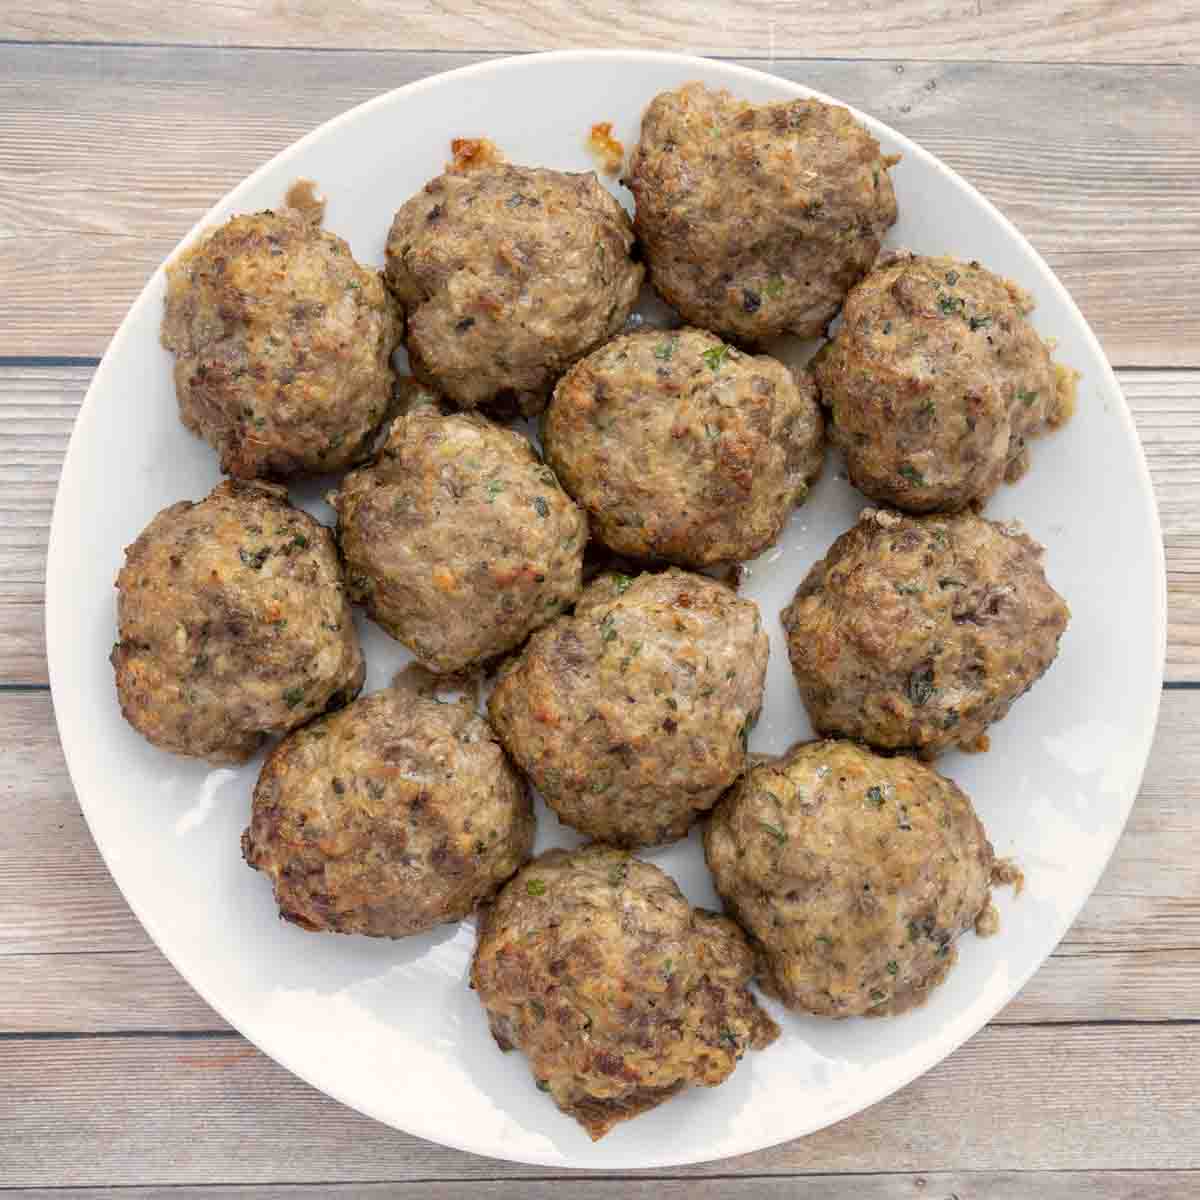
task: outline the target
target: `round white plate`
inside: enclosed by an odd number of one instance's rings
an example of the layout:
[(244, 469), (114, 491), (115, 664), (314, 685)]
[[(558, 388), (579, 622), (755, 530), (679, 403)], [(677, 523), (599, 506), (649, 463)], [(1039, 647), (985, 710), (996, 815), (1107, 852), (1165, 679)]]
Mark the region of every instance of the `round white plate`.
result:
[[(219, 479), (214, 454), (178, 422), (169, 357), (157, 340), (164, 290), (161, 268), (134, 304), (96, 374), (71, 439), (55, 508), (47, 574), (47, 641), (56, 714), (70, 772), (95, 840), (132, 908), (175, 967), (219, 1013), (272, 1057), (328, 1094), (386, 1123), (450, 1146), (529, 1163), (611, 1169), (675, 1165), (740, 1154), (805, 1134), (866, 1107), (937, 1063), (999, 1011), (1050, 953), (1093, 888), (1122, 830), (1148, 754), (1160, 694), (1165, 624), (1162, 546), (1149, 478), (1128, 410), (1098, 344), (1061, 284), (1012, 226), (962, 180), (907, 139), (860, 113), (886, 149), (904, 155), (893, 175), (902, 213), (888, 243), (978, 259), (1034, 292), (1038, 329), (1059, 339), (1059, 359), (1083, 371), (1078, 413), (1064, 431), (1034, 443), (1032, 472), (994, 497), (988, 515), (1020, 518), (1047, 547), (1047, 575), (1070, 602), (1073, 617), (1055, 666), (994, 730), (989, 754), (946, 757), (939, 766), (970, 792), (999, 854), (1016, 856), (1028, 879), (1020, 899), (998, 892), (1003, 928), (991, 940), (964, 937), (958, 966), (925, 1007), (896, 1019), (835, 1022), (774, 1011), (784, 1031), (775, 1047), (748, 1056), (720, 1089), (694, 1089), (593, 1143), (536, 1088), (520, 1054), (500, 1054), (465, 980), (475, 932), (469, 922), (401, 942), (305, 933), (278, 920), (267, 880), (243, 865), (238, 846), (258, 765), (217, 770), (156, 751), (121, 721), (107, 656), (114, 638), (114, 580), (124, 550), (159, 509), (182, 498), (201, 498)], [(627, 148), (636, 141), (642, 107), (658, 92), (696, 78), (758, 102), (811, 94), (789, 82), (728, 64), (658, 53), (568, 52), (495, 61), (422, 81), (356, 108), (302, 139), (231, 192), (187, 238), (232, 214), (276, 206), (295, 177), (311, 176), (328, 196), (326, 225), (349, 240), (359, 261), (380, 265), (393, 210), (443, 167), (453, 137), (487, 135), (514, 161), (571, 170), (593, 169), (583, 143), (591, 123), (608, 119)], [(863, 506), (831, 454), (823, 479), (776, 547), (751, 566), (744, 593), (759, 601), (772, 637), (767, 703), (751, 748), (776, 752), (811, 733), (790, 677), (777, 615), (806, 571)], [(695, 834), (685, 842), (650, 854), (697, 903), (717, 906)], [(362, 621), (370, 691), (385, 684), (406, 655), (377, 629)], [(539, 848), (574, 838), (540, 807)], [(316, 486), (292, 493), (329, 522)]]

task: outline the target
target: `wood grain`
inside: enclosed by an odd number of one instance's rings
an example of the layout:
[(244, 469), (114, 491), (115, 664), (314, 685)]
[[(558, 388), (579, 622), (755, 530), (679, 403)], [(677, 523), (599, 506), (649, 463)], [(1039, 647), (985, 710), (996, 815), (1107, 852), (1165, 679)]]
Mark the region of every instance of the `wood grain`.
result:
[[(558, 1173), (490, 1160), (440, 1147), (378, 1125), (316, 1092), (235, 1037), (184, 1039), (169, 1035), (159, 1038), (15, 1039), (0, 1041), (0, 1128), (0, 1176), (8, 1187), (174, 1184), (518, 1178)], [(763, 1152), (671, 1173), (690, 1176), (803, 1172), (916, 1172), (941, 1168), (949, 1158), (958, 1170), (1007, 1171), (1195, 1170), (1200, 1164), (1200, 1136), (1193, 1116), (1200, 1105), (1200, 1025), (989, 1027), (921, 1079), (871, 1109), (814, 1135)]]
[[(44, 557), (55, 487), (72, 425), (93, 370), (85, 367), (0, 367), (0, 683), (42, 683), (47, 681), (43, 632)], [(1200, 372), (1124, 371), (1118, 376), (1135, 417), (1151, 470), (1160, 509), (1167, 556), (1169, 600), (1167, 678), (1174, 680), (1200, 680)]]
[[(162, 958), (124, 903), (94, 847), (74, 797), (55, 734), (48, 693), (0, 693), (0, 744), (9, 747), (0, 769), (0, 975), (0, 1034), (226, 1028)], [(1200, 1019), (1200, 786), (1193, 767), (1200, 754), (1200, 689), (1165, 693), (1159, 728), (1141, 793), (1116, 854), (1083, 912), (1050, 961), (997, 1019), (1002, 1023)]]
[[(266, 159), (325, 120), (378, 92), (478, 59), (470, 55), (0, 45), (0, 297), (0, 355), (99, 355), (149, 274), (211, 204)], [(1194, 187), (1200, 150), (1191, 132), (1200, 122), (1200, 68), (904, 62), (779, 61), (769, 68), (862, 107), (910, 135), (959, 170), (1012, 218), (1061, 275), (1118, 366), (1200, 366), (1200, 191)]]
[[(1194, 1197), (1200, 1189), (1200, 1171), (1075, 1171), (1053, 1172), (997, 1171), (827, 1175), (806, 1174), (772, 1177), (689, 1179), (635, 1178), (607, 1179), (584, 1176), (575, 1181), (571, 1194), (595, 1200), (798, 1200), (977, 1200), (1182, 1200)], [(562, 1200), (566, 1185), (561, 1181), (518, 1179), (444, 1182), (234, 1186), (197, 1186), (118, 1188), (19, 1189), (5, 1193), (6, 1200), (411, 1200)]]
[(667, 7), (624, 0), (367, 0), (331, 5), (315, 0), (226, 0), (218, 5), (195, 6), (180, 0), (117, 0), (84, 6), (72, 0), (8, 2), (0, 23), (0, 37), (23, 40), (186, 43), (407, 50), (527, 50), (606, 46), (651, 48), (707, 54), (773, 56), (800, 52), (813, 57), (970, 59), (1163, 63), (1200, 61), (1200, 17), (1192, 4), (1167, 2), (992, 0), (893, 0), (883, 19), (877, 2), (853, 0), (830, 7), (767, 0), (685, 0)]

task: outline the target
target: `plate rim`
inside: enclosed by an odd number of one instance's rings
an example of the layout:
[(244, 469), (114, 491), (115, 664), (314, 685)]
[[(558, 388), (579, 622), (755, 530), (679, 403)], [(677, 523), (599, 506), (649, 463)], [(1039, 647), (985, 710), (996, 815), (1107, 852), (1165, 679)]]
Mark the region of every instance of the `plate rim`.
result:
[[(95, 394), (105, 389), (107, 376), (133, 332), (133, 316), (147, 305), (167, 263), (215, 223), (218, 211), (305, 150), (310, 143), (371, 110), (427, 90), (453, 85), (465, 77), (519, 71), (533, 61), (654, 63), (708, 70), (714, 65), (746, 80), (768, 80), (795, 93), (847, 108), (859, 121), (884, 128), (904, 154), (925, 162), (953, 187), (970, 196), (1031, 256), (1072, 317), (1103, 370), (1104, 383), (1119, 400), (1118, 415), (1124, 434), (1133, 443), (1136, 474), (1150, 523), (1154, 572), (1153, 605), (1156, 691), (1139, 752), (1141, 763), (1122, 815), (1077, 904), (1060, 918), (1062, 925), (1049, 952), (1020, 975), (999, 1004), (984, 1004), (982, 1020), (971, 1020), (913, 1065), (887, 1077), (883, 1085), (861, 1091), (854, 1099), (821, 1112), (817, 1122), (783, 1140), (751, 1141), (733, 1154), (754, 1153), (810, 1135), (878, 1104), (951, 1056), (1011, 1002), (1042, 967), (1087, 902), (1118, 846), (1144, 779), (1161, 708), (1167, 639), (1167, 594), (1165, 554), (1157, 499), (1142, 443), (1121, 386), (1102, 346), (1065, 286), (1025, 235), (981, 192), (939, 158), (885, 122), (819, 90), (767, 71), (718, 57), (639, 49), (572, 49), (496, 56), (431, 75), (377, 95), (330, 118), (272, 156), (218, 199), (188, 231), (154, 271), (127, 310), (100, 361), (75, 419), (57, 483), (47, 546), (44, 608), (47, 666), (52, 703), (66, 686), (67, 669), (60, 630), (71, 620), (64, 587), (56, 584), (66, 570), (64, 481), (73, 475), (82, 439), (77, 435), (96, 408)], [(110, 850), (96, 833), (81, 780), (80, 728), (64, 731), (54, 704), (55, 723), (75, 797), (108, 872), (131, 911), (175, 971), (234, 1030), (280, 1066), (317, 1091), (387, 1127), (459, 1151), (509, 1162), (549, 1166), (568, 1171), (595, 1169), (564, 1164), (559, 1153), (509, 1155), (501, 1145), (483, 1149), (451, 1131), (404, 1127), (333, 1086), (315, 1082), (306, 1069), (297, 1066), (285, 1043), (281, 1052), (267, 1030), (251, 1036), (229, 1017), (221, 1003), (181, 967), (159, 934), (157, 920), (127, 895), (114, 869)], [(658, 1169), (720, 1161), (733, 1155), (680, 1156), (668, 1151), (633, 1169)]]

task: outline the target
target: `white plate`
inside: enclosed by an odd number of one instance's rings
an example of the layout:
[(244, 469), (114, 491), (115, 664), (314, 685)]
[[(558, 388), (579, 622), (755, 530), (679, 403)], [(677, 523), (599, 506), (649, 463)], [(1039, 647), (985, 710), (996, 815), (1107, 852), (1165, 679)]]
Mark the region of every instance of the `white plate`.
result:
[[(1163, 558), (1149, 478), (1130, 416), (1103, 353), (1069, 296), (1030, 246), (992, 206), (933, 157), (878, 122), (861, 116), (887, 149), (904, 155), (894, 174), (901, 215), (889, 243), (978, 259), (1030, 289), (1037, 298), (1036, 326), (1059, 339), (1059, 358), (1083, 372), (1078, 414), (1065, 430), (1034, 444), (1032, 472), (994, 497), (988, 515), (1020, 518), (1047, 547), (1048, 577), (1070, 601), (1073, 618), (1056, 665), (993, 731), (987, 755), (947, 757), (940, 766), (971, 793), (999, 854), (1017, 857), (1028, 881), (1020, 900), (998, 893), (1003, 929), (991, 940), (963, 939), (959, 964), (924, 1008), (896, 1019), (834, 1022), (776, 1012), (785, 1032), (774, 1048), (747, 1057), (727, 1085), (691, 1091), (593, 1143), (534, 1086), (522, 1057), (498, 1052), (465, 979), (475, 931), (468, 923), (400, 942), (307, 934), (278, 920), (267, 881), (242, 864), (238, 844), (257, 767), (215, 770), (153, 750), (120, 719), (107, 657), (114, 635), (114, 579), (124, 548), (161, 507), (205, 494), (219, 478), (214, 454), (178, 422), (168, 355), (157, 342), (165, 281), (159, 269), (135, 303), (96, 374), (71, 439), (55, 508), (47, 576), (47, 640), (55, 708), (71, 776), (96, 841), (134, 912), (177, 969), (230, 1024), (303, 1079), (381, 1121), (447, 1145), (530, 1163), (611, 1169), (677, 1165), (749, 1152), (813, 1131), (870, 1105), (937, 1063), (999, 1011), (1051, 952), (1095, 884), (1125, 823), (1148, 753), (1160, 695), (1165, 623)], [(293, 178), (311, 176), (328, 195), (327, 226), (347, 238), (361, 262), (380, 264), (393, 210), (442, 168), (453, 136), (489, 135), (513, 161), (573, 170), (593, 168), (583, 142), (591, 122), (610, 119), (626, 147), (635, 142), (642, 107), (658, 92), (697, 77), (758, 102), (812, 93), (788, 82), (728, 64), (658, 53), (568, 52), (491, 62), (422, 81), (353, 109), (300, 141), (233, 190), (190, 235), (233, 214), (277, 205)], [(863, 505), (832, 456), (822, 481), (775, 548), (752, 566), (745, 592), (761, 603), (772, 639), (767, 705), (752, 748), (777, 752), (810, 732), (789, 673), (777, 615), (806, 570)], [(695, 835), (653, 855), (695, 902), (716, 905)], [(384, 685), (405, 654), (364, 621), (369, 690)], [(539, 848), (572, 838), (541, 808)], [(311, 485), (300, 496), (329, 521)]]

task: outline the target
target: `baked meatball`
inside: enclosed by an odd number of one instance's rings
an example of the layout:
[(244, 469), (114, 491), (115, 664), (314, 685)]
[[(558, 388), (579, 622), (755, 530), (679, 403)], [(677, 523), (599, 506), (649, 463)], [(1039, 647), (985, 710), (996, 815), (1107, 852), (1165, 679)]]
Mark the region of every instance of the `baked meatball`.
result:
[(174, 377), (182, 421), (217, 449), (223, 471), (243, 479), (341, 471), (366, 457), (389, 410), (393, 373), (389, 360), (401, 337), (400, 317), (378, 274), (355, 263), (346, 242), (294, 210), (235, 217), (182, 253), (167, 266), (167, 293), (161, 343), (176, 355)]
[(395, 422), (376, 462), (349, 475), (330, 501), (339, 513), (339, 537), (348, 572), (352, 599), (364, 600), (372, 617), (433, 671), (450, 672), (508, 651), (574, 601), (580, 591), (582, 557), (587, 538), (586, 520), (524, 437), (473, 414), (442, 415), (428, 394)]
[(491, 720), (507, 750), (563, 822), (599, 840), (626, 847), (659, 843), (682, 837), (697, 816), (710, 808), (744, 768), (747, 737), (761, 706), (769, 645), (755, 604), (713, 580), (672, 568), (661, 574), (602, 575), (586, 587), (572, 616), (565, 616), (534, 634), (522, 655), (506, 665), (488, 703)]
[(788, 331), (804, 338), (822, 334), (849, 290), (874, 263), (884, 233), (897, 220), (896, 200), (888, 170), (898, 159), (881, 154), (878, 142), (844, 108), (805, 98), (756, 106), (695, 82), (657, 96), (645, 112), (627, 183), (636, 198), (636, 226), (655, 289), (690, 322), (749, 345)]
[(540, 411), (557, 377), (566, 367), (619, 330), (634, 307), (645, 270), (630, 258), (634, 234), (627, 214), (592, 173), (574, 174), (485, 161), (484, 165), (439, 175), (397, 212), (387, 243), (386, 279), (408, 314), (408, 353), (415, 375), (438, 387), (464, 409), (513, 399), (526, 414)]
[(776, 539), (795, 504), (804, 499), (823, 462), (823, 421), (809, 374), (793, 372), (773, 358), (743, 354), (703, 330), (689, 328), (669, 333), (648, 328), (616, 338), (574, 366), (559, 383), (544, 419), (543, 440), (547, 457), (567, 489), (587, 509), (595, 535), (618, 553), (697, 566), (754, 557)]
[(126, 551), (126, 561), (117, 578), (119, 639), (110, 655), (123, 715), (145, 738), (160, 748), (218, 763), (243, 763), (269, 735), (285, 733), (320, 713), (350, 701), (363, 685), (364, 665), (331, 533), (305, 513), (290, 506), (283, 487), (229, 480), (217, 486), (203, 502), (180, 502), (161, 511)]
[(268, 756), (255, 789), (250, 823), (241, 840), (246, 863), (270, 876), (281, 917), (306, 929), (398, 938), (464, 917), (499, 888), (529, 856), (535, 831), (529, 793), (506, 759), (486, 721), (464, 703), (447, 703), (395, 686), (364, 697), (342, 711), (290, 735)]
[(757, 951), (759, 981), (767, 992), (792, 1009), (828, 1016), (883, 1015), (913, 1006), (946, 976), (956, 957), (955, 939), (982, 918), (994, 928), (990, 896), (993, 850), (967, 796), (951, 781), (910, 758), (880, 756), (849, 742), (826, 741), (797, 745), (782, 759), (756, 764), (714, 811), (705, 836), (706, 857), (725, 906), (752, 938)]
[(813, 724), (819, 732), (858, 738), (883, 749), (911, 749), (927, 759), (953, 747), (985, 748), (984, 730), (1000, 718), (1052, 665), (1069, 618), (1068, 606), (1046, 580), (1041, 563), (1043, 549), (1014, 523), (1000, 524), (966, 513), (950, 517), (906, 517), (892, 512), (865, 510), (854, 527), (837, 539), (824, 559), (815, 564), (782, 615), (793, 670)]
[(1073, 411), (1077, 374), (1052, 362), (1049, 348), (1027, 319), (1035, 303), (1021, 288), (974, 263), (952, 258), (897, 254), (858, 284), (847, 300), (840, 330), (813, 361), (822, 403), (831, 410), (831, 439), (845, 450), (850, 481), (868, 496), (911, 512), (954, 511), (984, 502), (1005, 478), (1013, 482), (1027, 467), (1026, 439), (1063, 424)]
[(516, 1047), (526, 1055), (538, 1086), (597, 1141), (620, 1122), (653, 1108), (691, 1084), (714, 1086), (727, 1079), (747, 1048), (763, 1049), (778, 1036), (778, 1029), (747, 988), (754, 960), (741, 931), (728, 919), (691, 907), (671, 878), (659, 869), (606, 846), (594, 845), (573, 851), (550, 850), (523, 869), (483, 914), (470, 979), (485, 1009), (494, 1038), (504, 1052)]

